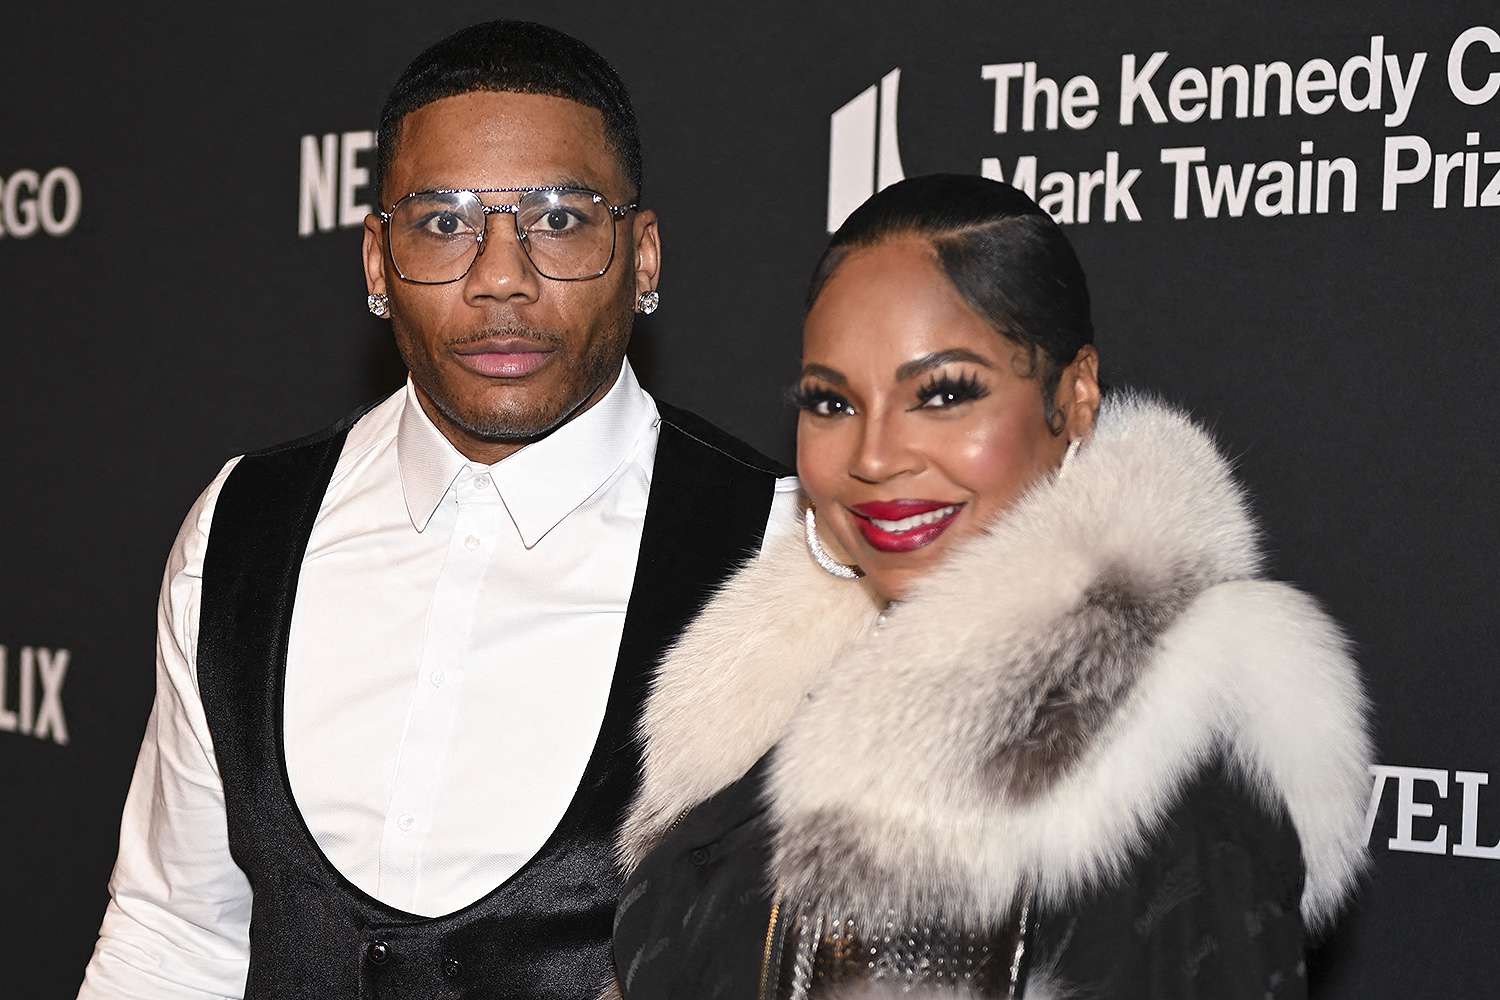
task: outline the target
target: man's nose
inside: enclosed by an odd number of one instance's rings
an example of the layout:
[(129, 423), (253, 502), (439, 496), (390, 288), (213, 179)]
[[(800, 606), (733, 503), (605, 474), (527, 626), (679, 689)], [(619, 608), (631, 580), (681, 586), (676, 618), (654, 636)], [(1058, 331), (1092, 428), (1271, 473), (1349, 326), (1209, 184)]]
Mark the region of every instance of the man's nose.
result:
[(520, 243), (515, 227), (514, 216), (508, 213), (494, 213), (486, 217), (485, 241), (480, 245), (478, 254), (465, 279), (464, 294), (466, 302), (477, 304), (484, 299), (493, 299), (534, 301), (539, 297), (542, 278), (532, 264)]

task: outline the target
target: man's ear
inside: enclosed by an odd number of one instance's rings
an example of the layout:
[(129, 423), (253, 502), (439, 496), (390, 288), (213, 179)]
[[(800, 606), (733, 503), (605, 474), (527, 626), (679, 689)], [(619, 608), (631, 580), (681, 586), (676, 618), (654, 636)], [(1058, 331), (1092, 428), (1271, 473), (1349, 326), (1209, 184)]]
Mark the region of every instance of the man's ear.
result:
[(379, 216), (372, 213), (367, 215), (364, 221), (363, 251), (363, 262), (366, 279), (368, 294), (389, 294), (386, 277), (386, 260), (384, 240), (384, 228)]
[(658, 219), (655, 213), (649, 210), (641, 210), (633, 213), (634, 275), (634, 297), (638, 299), (641, 294), (658, 289), (660, 276), (661, 256), (661, 246)]

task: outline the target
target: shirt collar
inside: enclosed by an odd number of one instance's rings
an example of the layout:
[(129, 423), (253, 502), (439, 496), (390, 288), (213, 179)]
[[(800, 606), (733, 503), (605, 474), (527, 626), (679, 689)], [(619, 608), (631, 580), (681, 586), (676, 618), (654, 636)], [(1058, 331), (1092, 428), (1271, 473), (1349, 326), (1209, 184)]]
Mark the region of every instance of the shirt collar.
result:
[[(642, 434), (655, 426), (659, 418), (652, 398), (641, 388), (627, 360), (613, 386), (600, 401), (537, 442), (528, 445), (486, 470), (528, 548), (533, 546), (609, 481), (614, 472), (633, 454)], [(415, 530), (423, 532), (456, 479), (467, 469), (480, 471), (483, 467), (465, 458), (433, 424), (421, 405), (409, 378), (397, 433), (397, 463), (408, 513)]]

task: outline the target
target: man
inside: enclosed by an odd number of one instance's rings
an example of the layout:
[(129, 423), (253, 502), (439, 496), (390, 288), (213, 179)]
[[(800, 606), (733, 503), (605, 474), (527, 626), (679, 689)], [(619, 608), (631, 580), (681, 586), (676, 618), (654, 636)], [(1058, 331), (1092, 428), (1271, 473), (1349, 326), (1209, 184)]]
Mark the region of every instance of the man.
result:
[(624, 359), (633, 313), (656, 308), (661, 242), (655, 215), (639, 206), (641, 167), (634, 112), (618, 75), (584, 44), (540, 25), (494, 22), (461, 31), (420, 55), (398, 81), (381, 114), (376, 182), (383, 211), (366, 220), (364, 255), (371, 312), (389, 318), (411, 378), (402, 392), (316, 436), (229, 463), (190, 511), (170, 557), (161, 599), (157, 696), (126, 807), (110, 902), (80, 998), (290, 998), (592, 997), (609, 978), (608, 940), (617, 884), (612, 834), (637, 781), (636, 716), (657, 658), (718, 583), (760, 544), (773, 509), (793, 506), (795, 485), (763, 458), (692, 416), (651, 400)]

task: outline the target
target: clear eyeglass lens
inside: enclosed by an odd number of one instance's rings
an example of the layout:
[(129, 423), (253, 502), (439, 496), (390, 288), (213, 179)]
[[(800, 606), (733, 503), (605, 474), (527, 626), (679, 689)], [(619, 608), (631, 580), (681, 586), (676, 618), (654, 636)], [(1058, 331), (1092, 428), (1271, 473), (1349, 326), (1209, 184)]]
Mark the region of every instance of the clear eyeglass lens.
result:
[[(614, 248), (614, 223), (607, 202), (591, 191), (564, 189), (524, 193), (518, 201), (513, 226), (523, 234), (522, 243), (534, 267), (544, 276), (562, 281), (597, 276), (609, 266)], [(479, 235), (485, 231), (484, 205), (478, 194), (462, 191), (447, 193), (423, 193), (406, 197), (395, 207), (390, 224), (391, 253), (403, 276), (421, 282), (444, 282), (458, 279), (469, 269), (479, 250)]]
[(478, 235), (484, 231), (485, 217), (480, 197), (470, 192), (416, 194), (403, 199), (394, 210), (389, 227), (392, 257), (402, 274), (410, 280), (422, 282), (440, 282), (456, 279), (467, 270), (479, 249)]
[(517, 225), (524, 234), (528, 255), (540, 273), (549, 277), (566, 280), (596, 275), (607, 267), (613, 253), (614, 223), (607, 204), (594, 192), (575, 190), (529, 192), (519, 202)]

